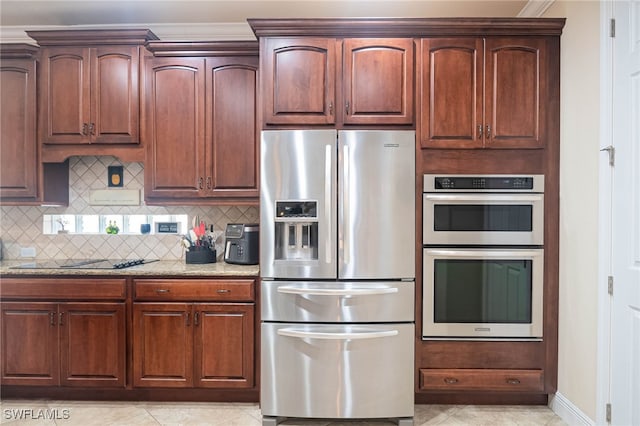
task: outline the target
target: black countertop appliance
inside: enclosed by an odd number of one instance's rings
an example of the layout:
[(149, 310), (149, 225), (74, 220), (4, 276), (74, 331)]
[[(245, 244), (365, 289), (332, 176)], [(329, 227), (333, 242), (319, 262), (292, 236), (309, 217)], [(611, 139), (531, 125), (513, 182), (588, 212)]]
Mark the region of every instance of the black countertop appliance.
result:
[(233, 264), (254, 265), (259, 263), (259, 224), (254, 223), (252, 224), (227, 224), (225, 235), (225, 242), (224, 261)]

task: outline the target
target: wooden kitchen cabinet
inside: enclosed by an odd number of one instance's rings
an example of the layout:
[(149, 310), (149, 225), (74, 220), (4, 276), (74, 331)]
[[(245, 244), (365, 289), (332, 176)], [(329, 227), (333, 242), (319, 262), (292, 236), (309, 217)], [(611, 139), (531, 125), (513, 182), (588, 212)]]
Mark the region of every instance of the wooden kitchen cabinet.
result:
[[(203, 388), (251, 388), (254, 384), (254, 280), (217, 280), (141, 279), (134, 282), (133, 327), (133, 383), (134, 387)], [(189, 299), (191, 303), (182, 303)]]
[(64, 280), (52, 278), (2, 278), (0, 286), (3, 301), (0, 305), (2, 340), (0, 351), (2, 358), (1, 374), (3, 385), (17, 385), (124, 388), (126, 379), (126, 310), (124, 300), (126, 296), (124, 279), (95, 279), (73, 278)]
[(149, 46), (158, 56), (147, 61), (145, 75), (145, 106), (147, 153), (145, 180), (145, 198), (150, 203), (195, 202), (256, 202), (258, 194), (257, 72), (258, 68), (257, 43), (234, 44), (241, 52), (230, 53), (234, 45), (224, 44), (210, 44), (198, 52), (209, 57), (184, 57), (173, 51), (166, 54), (167, 44), (159, 42)]
[(414, 43), (412, 38), (348, 38), (300, 37), (291, 38), (267, 37), (261, 40), (261, 81), (263, 97), (263, 111), (265, 128), (271, 125), (413, 125), (414, 59)]
[(37, 47), (24, 44), (8, 45), (4, 44), (1, 48), (0, 81), (0, 199), (30, 199), (35, 200), (39, 197), (38, 184), (38, 161), (36, 131), (36, 61)]
[(125, 387), (125, 303), (54, 303), (2, 302), (2, 384), (49, 386), (115, 387)]
[(420, 369), (420, 389), (427, 391), (483, 391), (532, 392), (544, 392), (543, 370), (493, 369)]
[(421, 103), (421, 144), (423, 148), (543, 148), (546, 138), (545, 107), (549, 101), (546, 39), (542, 37), (519, 38), (515, 37), (470, 37), (466, 38), (426, 38), (422, 40)]

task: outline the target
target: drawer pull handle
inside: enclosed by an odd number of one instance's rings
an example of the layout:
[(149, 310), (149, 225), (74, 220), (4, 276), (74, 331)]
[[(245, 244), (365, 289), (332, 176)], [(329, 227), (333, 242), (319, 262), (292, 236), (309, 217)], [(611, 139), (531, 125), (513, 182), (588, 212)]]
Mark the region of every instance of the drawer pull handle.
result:
[(50, 324), (51, 326), (55, 326), (55, 312), (50, 312)]
[(444, 378), (444, 382), (447, 384), (454, 384), (458, 383), (458, 379), (456, 378), (450, 377), (446, 377), (448, 378)]
[(218, 294), (222, 294), (229, 293), (232, 291), (228, 289), (218, 289), (217, 292)]
[(506, 381), (507, 383), (512, 385), (516, 385), (521, 383), (519, 379), (515, 378), (507, 378)]
[(170, 292), (170, 290), (168, 289), (156, 289), (156, 293), (159, 294), (165, 294)]

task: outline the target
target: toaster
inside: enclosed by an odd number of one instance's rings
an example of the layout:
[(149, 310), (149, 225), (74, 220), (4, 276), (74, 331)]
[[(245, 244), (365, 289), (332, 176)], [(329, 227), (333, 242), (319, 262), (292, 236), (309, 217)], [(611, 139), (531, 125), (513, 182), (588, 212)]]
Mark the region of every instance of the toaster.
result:
[(227, 224), (225, 235), (225, 240), (224, 261), (233, 264), (238, 264), (253, 265), (259, 263), (259, 224), (256, 223), (252, 224)]

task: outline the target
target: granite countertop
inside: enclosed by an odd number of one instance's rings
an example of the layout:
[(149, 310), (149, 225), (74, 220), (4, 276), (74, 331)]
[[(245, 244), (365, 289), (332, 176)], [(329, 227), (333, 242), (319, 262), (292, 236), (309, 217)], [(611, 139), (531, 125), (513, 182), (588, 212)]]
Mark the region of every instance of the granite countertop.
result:
[(33, 275), (50, 276), (133, 276), (186, 276), (201, 277), (242, 276), (255, 277), (259, 276), (259, 265), (243, 265), (229, 264), (223, 261), (205, 264), (185, 264), (184, 260), (163, 260), (121, 269), (111, 269), (61, 268), (41, 269), (27, 268), (23, 269), (11, 268), (23, 264), (37, 262), (38, 260), (21, 259), (23, 260), (4, 260), (0, 262), (0, 275), (5, 276)]

